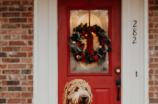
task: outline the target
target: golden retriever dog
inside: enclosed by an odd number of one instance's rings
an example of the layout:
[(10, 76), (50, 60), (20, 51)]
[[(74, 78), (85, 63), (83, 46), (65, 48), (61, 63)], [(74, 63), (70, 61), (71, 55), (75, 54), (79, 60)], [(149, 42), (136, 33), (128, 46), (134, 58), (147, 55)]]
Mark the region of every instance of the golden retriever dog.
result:
[(79, 79), (75, 79), (73, 80), (68, 83), (66, 83), (64, 92), (63, 97), (63, 104), (91, 104), (93, 96), (91, 92), (91, 88), (88, 83), (89, 82), (84, 81), (86, 80)]

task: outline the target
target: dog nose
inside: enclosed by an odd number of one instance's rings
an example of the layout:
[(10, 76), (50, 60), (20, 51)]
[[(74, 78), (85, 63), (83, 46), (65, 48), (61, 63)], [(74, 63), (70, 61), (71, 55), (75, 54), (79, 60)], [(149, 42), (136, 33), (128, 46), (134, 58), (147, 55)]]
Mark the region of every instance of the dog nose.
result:
[(84, 95), (80, 97), (83, 99), (81, 100), (85, 101), (87, 98), (88, 97)]

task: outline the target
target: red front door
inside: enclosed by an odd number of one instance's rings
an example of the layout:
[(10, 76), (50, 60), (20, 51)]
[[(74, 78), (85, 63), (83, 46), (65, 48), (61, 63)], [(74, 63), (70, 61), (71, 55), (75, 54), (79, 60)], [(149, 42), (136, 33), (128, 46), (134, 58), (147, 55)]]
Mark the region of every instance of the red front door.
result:
[[(74, 79), (83, 79), (90, 83), (93, 95), (93, 100), (92, 104), (121, 104), (121, 100), (117, 101), (118, 92), (118, 88), (116, 85), (116, 81), (118, 78), (121, 79), (121, 77), (120, 73), (116, 73), (116, 69), (121, 68), (121, 0), (58, 0), (58, 71), (58, 100), (59, 104), (62, 104), (63, 99), (62, 99), (64, 91), (64, 87), (66, 83)], [(98, 64), (93, 64), (88, 66), (83, 63), (77, 62), (75, 62), (70, 53), (69, 40), (69, 38), (72, 32), (72, 27), (75, 26), (80, 23), (86, 23), (88, 19), (87, 13), (88, 14), (90, 9), (91, 13), (90, 11), (91, 19), (91, 24), (97, 24), (99, 25), (107, 31), (108, 35), (111, 40), (111, 44), (110, 45), (112, 48), (111, 52), (109, 52), (108, 57), (106, 61), (103, 65), (99, 66)], [(121, 96), (120, 92), (118, 96)]]

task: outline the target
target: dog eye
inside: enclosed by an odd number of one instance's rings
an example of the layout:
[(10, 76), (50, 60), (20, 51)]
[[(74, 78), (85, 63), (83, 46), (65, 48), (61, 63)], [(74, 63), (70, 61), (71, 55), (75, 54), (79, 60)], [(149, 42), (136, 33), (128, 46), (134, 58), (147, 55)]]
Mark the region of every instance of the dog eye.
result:
[(66, 93), (69, 94), (71, 92), (69, 91)]
[(78, 87), (74, 89), (76, 90), (73, 91), (78, 91), (79, 88)]

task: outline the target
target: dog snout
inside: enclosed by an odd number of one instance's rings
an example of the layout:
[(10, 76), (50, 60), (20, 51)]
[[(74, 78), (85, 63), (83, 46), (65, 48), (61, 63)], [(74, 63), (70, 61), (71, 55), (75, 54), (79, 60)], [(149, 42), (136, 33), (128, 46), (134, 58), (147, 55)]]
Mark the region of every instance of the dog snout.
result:
[(84, 102), (87, 98), (87, 96), (83, 95), (81, 97)]

